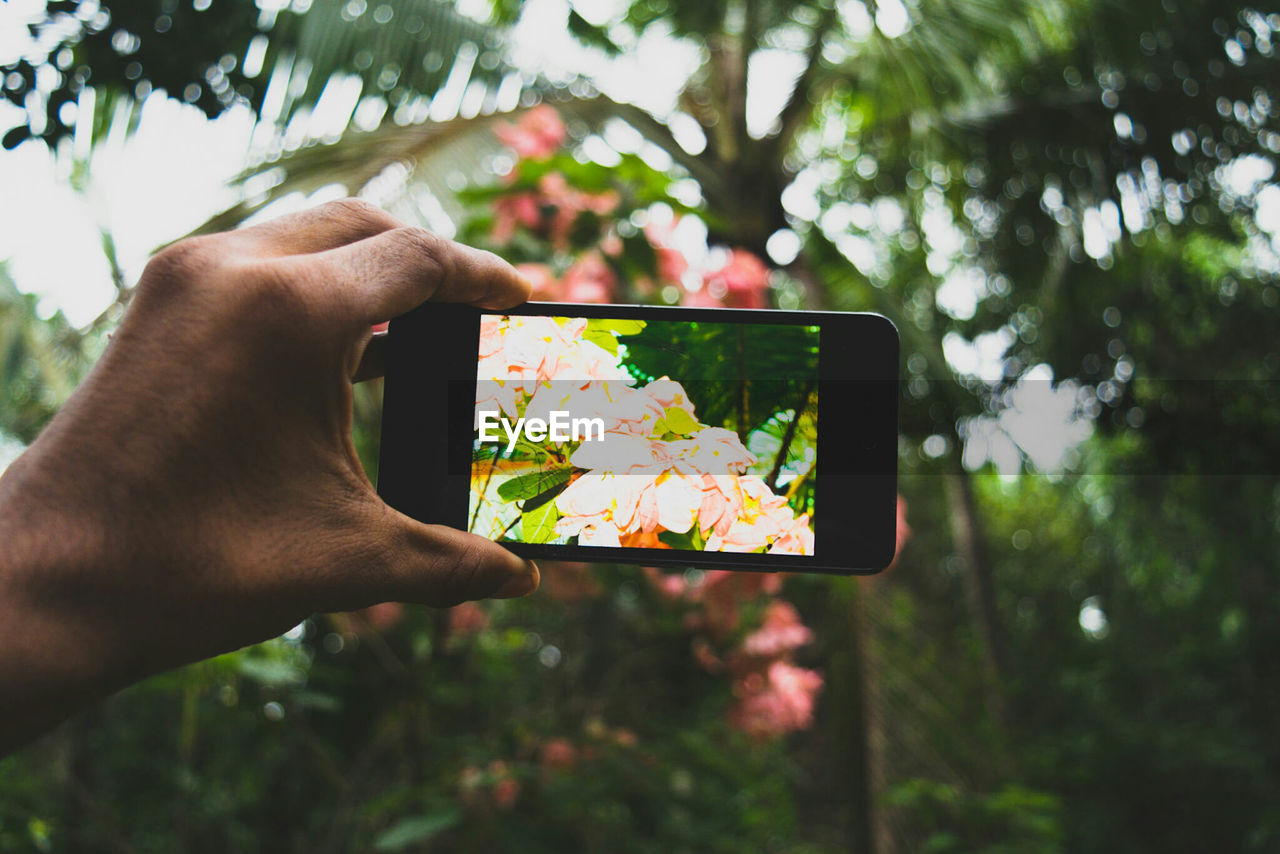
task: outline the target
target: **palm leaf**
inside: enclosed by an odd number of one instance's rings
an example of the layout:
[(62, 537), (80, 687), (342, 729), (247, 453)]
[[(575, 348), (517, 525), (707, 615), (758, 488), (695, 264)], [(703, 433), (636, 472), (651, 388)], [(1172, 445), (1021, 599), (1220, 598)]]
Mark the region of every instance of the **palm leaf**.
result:
[[(397, 192), (379, 194), (379, 201), (410, 221), (431, 223), (431, 213), (422, 207), (433, 200), (455, 223), (465, 207), (455, 198), (458, 188), (484, 178), (486, 162), (506, 151), (493, 132), (496, 125), (517, 120), (525, 107), (500, 113), (484, 113), (407, 126), (385, 125), (369, 132), (350, 131), (333, 143), (311, 145), (243, 173), (235, 182), (243, 187), (258, 182), (270, 182), (272, 187), (223, 211), (199, 227), (195, 233), (209, 233), (233, 228), (269, 204), (293, 193), (310, 194), (325, 186), (340, 184), (354, 195), (397, 164), (403, 167)], [(554, 101), (565, 120), (597, 132), (610, 120), (623, 120), (649, 141), (665, 150), (699, 182), (704, 192), (714, 194), (724, 181), (708, 164), (684, 151), (661, 121), (640, 108), (596, 94)]]
[(513, 70), (502, 54), (503, 29), (464, 16), (450, 3), (438, 0), (314, 0), (304, 14), (284, 13), (270, 30), (264, 68), (279, 76), (282, 97), (277, 108), (269, 93), (264, 100), (263, 118), (284, 127), (294, 118), (315, 107), (331, 80), (339, 76), (353, 76), (359, 80), (362, 94), (384, 97), (392, 109), (417, 99), (434, 99), (449, 84), (451, 97), (459, 101), (464, 87), (474, 82), (493, 92)]

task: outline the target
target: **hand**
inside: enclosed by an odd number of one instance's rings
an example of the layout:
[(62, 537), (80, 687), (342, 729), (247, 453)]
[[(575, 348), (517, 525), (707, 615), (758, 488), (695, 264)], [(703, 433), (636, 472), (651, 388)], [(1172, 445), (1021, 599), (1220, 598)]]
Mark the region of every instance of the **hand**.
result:
[(538, 587), (538, 568), (485, 538), (408, 519), (381, 502), (362, 470), (351, 441), (353, 377), (378, 372), (370, 327), (433, 299), (504, 309), (526, 300), (531, 286), (500, 258), (403, 225), (373, 206), (348, 200), (238, 231), (180, 241), (152, 258), (116, 334), (90, 375), (32, 447), (0, 479), (0, 752), (58, 721), (81, 705), (149, 674), (276, 636), (312, 613), (354, 609), (389, 600), (448, 606), (471, 598), (524, 596)]

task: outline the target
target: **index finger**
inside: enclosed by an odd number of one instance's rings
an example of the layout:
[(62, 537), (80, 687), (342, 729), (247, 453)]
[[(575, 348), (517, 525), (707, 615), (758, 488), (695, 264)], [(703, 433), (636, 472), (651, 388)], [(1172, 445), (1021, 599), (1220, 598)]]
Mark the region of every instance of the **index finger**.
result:
[(324, 265), (325, 278), (337, 280), (359, 318), (365, 323), (375, 324), (405, 313), (429, 300), (463, 303), (491, 309), (509, 308), (527, 300), (533, 286), (508, 263), (492, 253), (464, 245), (416, 227), (404, 227), (390, 230), (347, 245), (306, 257), (305, 262)]
[(320, 252), (352, 243), (404, 225), (400, 220), (373, 205), (358, 199), (346, 198), (235, 230), (235, 234), (245, 248), (257, 255), (279, 257)]

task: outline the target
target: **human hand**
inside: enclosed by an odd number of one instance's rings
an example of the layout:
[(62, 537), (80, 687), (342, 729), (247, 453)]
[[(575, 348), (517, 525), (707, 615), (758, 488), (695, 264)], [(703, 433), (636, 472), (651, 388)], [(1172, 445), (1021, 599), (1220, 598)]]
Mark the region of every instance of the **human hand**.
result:
[(374, 207), (349, 199), (239, 231), (180, 241), (149, 262), (129, 308), (99, 363), (42, 435), (0, 478), (0, 598), (0, 753), (93, 699), (152, 673), (279, 635), (311, 613), (354, 609), (389, 600), (447, 606), (472, 598), (525, 596), (539, 585), (537, 567), (485, 538), (408, 519), (379, 500), (363, 471), (351, 442), (353, 377), (378, 372), (370, 327), (433, 299), (504, 309), (526, 300), (531, 286), (498, 257), (407, 227)]

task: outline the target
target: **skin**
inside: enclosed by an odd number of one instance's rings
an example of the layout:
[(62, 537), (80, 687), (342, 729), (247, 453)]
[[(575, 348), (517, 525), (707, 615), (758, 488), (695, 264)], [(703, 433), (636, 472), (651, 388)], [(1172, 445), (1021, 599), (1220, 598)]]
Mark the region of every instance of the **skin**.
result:
[(370, 327), (432, 300), (506, 309), (527, 299), (531, 285), (497, 257), (410, 227), (368, 204), (345, 200), (253, 227), (179, 242), (158, 253), (146, 267), (127, 312), (97, 366), (39, 438), (0, 478), (0, 754), (12, 750), (91, 702), (152, 674), (277, 636), (313, 613), (352, 610), (389, 600), (444, 607), (475, 598), (526, 596), (539, 586), (538, 567), (482, 537), (414, 521), (383, 504), (365, 475), (351, 442), (353, 380), (380, 375), (380, 349)]

